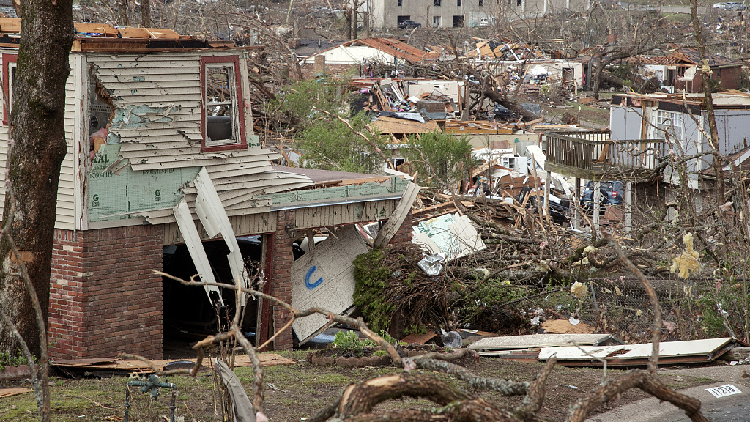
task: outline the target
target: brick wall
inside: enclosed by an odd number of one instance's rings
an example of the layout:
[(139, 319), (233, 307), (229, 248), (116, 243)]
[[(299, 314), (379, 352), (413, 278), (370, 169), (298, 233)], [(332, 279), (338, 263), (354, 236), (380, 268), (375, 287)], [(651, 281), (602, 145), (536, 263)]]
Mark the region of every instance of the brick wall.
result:
[[(291, 267), (294, 260), (292, 244), (294, 239), (288, 235), (287, 224), (294, 225), (295, 219), (295, 211), (280, 211), (278, 214), (276, 231), (273, 235), (272, 244), (268, 251), (272, 256), (268, 257), (271, 261), (271, 273), (269, 277), (271, 295), (291, 305), (292, 299)], [(277, 331), (291, 320), (291, 313), (282, 306), (272, 305), (273, 330)], [(274, 340), (274, 350), (287, 350), (293, 347), (293, 330), (289, 328)]]
[(412, 228), (413, 220), (411, 210), (408, 214), (402, 224), (397, 231), (393, 237), (388, 244), (395, 245), (406, 245), (411, 244), (412, 240)]
[(55, 230), (54, 240), (49, 312), (49, 328), (50, 356), (60, 358), (113, 357), (121, 352), (134, 353), (151, 358), (161, 358), (163, 347), (163, 301), (161, 277), (154, 275), (152, 270), (162, 270), (162, 228), (158, 226), (130, 226), (107, 229), (83, 231)]

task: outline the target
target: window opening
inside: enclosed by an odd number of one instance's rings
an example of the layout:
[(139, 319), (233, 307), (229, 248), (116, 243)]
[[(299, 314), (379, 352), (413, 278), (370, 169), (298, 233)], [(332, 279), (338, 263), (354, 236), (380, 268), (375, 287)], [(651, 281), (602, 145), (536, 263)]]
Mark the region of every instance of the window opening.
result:
[(244, 116), (241, 109), (241, 92), (239, 86), (238, 57), (202, 57), (203, 69), (202, 75), (203, 85), (203, 149), (222, 149), (243, 148), (247, 146), (244, 137)]

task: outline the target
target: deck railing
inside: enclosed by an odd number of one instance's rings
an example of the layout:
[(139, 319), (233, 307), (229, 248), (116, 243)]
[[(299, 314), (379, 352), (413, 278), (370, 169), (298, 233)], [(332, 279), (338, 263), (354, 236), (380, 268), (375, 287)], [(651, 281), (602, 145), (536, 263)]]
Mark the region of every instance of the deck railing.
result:
[(622, 169), (653, 170), (659, 165), (661, 160), (668, 152), (668, 147), (663, 139), (613, 140), (609, 139), (609, 131), (593, 131), (587, 132), (546, 133), (547, 149), (546, 160), (551, 163), (591, 171), (608, 171)]

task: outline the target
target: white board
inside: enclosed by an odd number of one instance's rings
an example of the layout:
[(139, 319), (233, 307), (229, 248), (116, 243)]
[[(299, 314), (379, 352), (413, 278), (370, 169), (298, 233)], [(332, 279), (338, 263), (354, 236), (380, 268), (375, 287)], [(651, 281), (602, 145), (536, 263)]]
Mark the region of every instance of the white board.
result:
[[(368, 247), (354, 226), (347, 226), (336, 232), (336, 239), (332, 236), (327, 240), (316, 245), (313, 251), (304, 255), (293, 263), (291, 272), (292, 286), (292, 305), (295, 309), (304, 310), (313, 307), (319, 307), (337, 314), (341, 314), (352, 306), (355, 283), (353, 261), (357, 256), (368, 251)], [(324, 315), (317, 314), (296, 320), (293, 324), (293, 328), (300, 342), (304, 342), (319, 329), (327, 323), (328, 319)]]

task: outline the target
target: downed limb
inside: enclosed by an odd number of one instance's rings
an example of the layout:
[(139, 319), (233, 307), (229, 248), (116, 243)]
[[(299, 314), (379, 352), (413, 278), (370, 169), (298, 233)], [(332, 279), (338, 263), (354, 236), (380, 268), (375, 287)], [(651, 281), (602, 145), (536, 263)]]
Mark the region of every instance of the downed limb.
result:
[(638, 388), (663, 401), (667, 401), (685, 411), (692, 422), (708, 422), (708, 419), (700, 412), (701, 402), (696, 399), (677, 392), (666, 386), (651, 373), (643, 370), (637, 370), (615, 379), (610, 379), (596, 391), (572, 405), (566, 422), (583, 422), (591, 411), (625, 391), (632, 388)]
[(448, 362), (435, 359), (415, 358), (414, 362), (417, 368), (435, 371), (439, 371), (456, 376), (460, 379), (467, 382), (472, 387), (476, 389), (497, 391), (506, 396), (523, 395), (529, 391), (530, 382), (519, 382), (481, 377), (476, 376), (464, 367)]
[[(154, 271), (155, 274), (163, 276), (179, 282), (184, 285), (200, 287), (213, 286), (225, 288), (243, 292), (258, 297), (269, 300), (286, 308), (292, 313), (292, 320), (280, 330), (274, 333), (274, 337), (278, 335), (285, 330), (291, 328), (291, 322), (298, 318), (302, 318), (314, 314), (322, 314), (332, 321), (358, 327), (363, 334), (371, 340), (385, 349), (393, 361), (397, 366), (401, 366), (401, 358), (393, 346), (380, 336), (370, 330), (362, 320), (344, 316), (333, 313), (324, 309), (316, 308), (311, 308), (301, 311), (280, 300), (275, 297), (250, 288), (239, 287), (233, 284), (189, 281), (158, 271)], [(214, 336), (209, 336), (200, 343), (195, 345), (193, 349), (199, 349), (227, 338), (219, 336), (226, 336), (231, 334), (225, 333)], [(237, 336), (238, 339), (245, 336)]]

